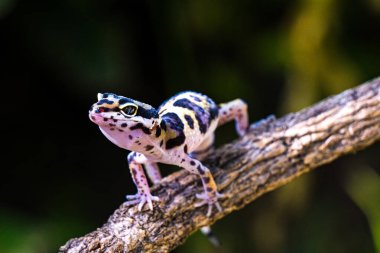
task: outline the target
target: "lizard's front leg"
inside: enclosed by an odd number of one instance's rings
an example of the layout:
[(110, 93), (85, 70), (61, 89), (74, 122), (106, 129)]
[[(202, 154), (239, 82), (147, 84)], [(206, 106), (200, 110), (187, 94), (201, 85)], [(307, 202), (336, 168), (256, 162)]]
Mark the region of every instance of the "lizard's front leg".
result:
[(131, 152), (128, 156), (128, 160), (129, 166), (133, 181), (137, 188), (137, 194), (133, 195), (127, 195), (126, 197), (128, 201), (125, 203), (128, 205), (134, 205), (139, 203), (138, 210), (141, 211), (145, 203), (148, 203), (150, 210), (153, 210), (153, 206), (152, 201), (159, 201), (159, 197), (151, 195), (150, 189), (143, 169), (142, 164), (148, 162), (145, 156), (136, 152)]
[(202, 201), (196, 204), (197, 206), (201, 206), (208, 203), (208, 209), (207, 216), (211, 215), (213, 205), (215, 205), (218, 210), (221, 211), (223, 210), (218, 202), (218, 199), (224, 196), (217, 191), (217, 186), (211, 173), (209, 169), (200, 162), (200, 161), (189, 156), (183, 156), (180, 163), (175, 165), (182, 167), (192, 173), (197, 174), (201, 177), (202, 185), (203, 183), (204, 192), (201, 194), (196, 194), (197, 198), (200, 198)]

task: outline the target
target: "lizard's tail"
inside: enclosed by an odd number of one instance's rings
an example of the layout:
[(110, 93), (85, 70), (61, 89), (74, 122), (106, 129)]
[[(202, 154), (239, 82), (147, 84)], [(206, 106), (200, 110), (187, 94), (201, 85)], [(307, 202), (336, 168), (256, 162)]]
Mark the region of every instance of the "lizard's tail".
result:
[(209, 240), (215, 247), (220, 247), (220, 245), (221, 245), (219, 240), (215, 234), (213, 232), (209, 226), (204, 226), (206, 227), (201, 227), (200, 229), (201, 231)]

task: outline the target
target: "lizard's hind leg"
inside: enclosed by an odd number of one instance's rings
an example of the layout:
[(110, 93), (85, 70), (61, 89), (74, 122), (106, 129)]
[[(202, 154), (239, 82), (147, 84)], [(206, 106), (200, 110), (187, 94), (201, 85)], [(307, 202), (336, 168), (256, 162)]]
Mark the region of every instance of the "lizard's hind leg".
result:
[(247, 132), (249, 125), (247, 107), (247, 105), (243, 100), (239, 99), (235, 99), (235, 100), (222, 104), (219, 105), (219, 117), (218, 126), (222, 125), (230, 121), (235, 120), (235, 124), (236, 130), (240, 137), (241, 136), (242, 136)]
[(211, 216), (212, 208), (214, 205), (219, 211), (223, 211), (219, 203), (218, 204), (218, 199), (225, 197), (217, 191), (217, 186), (212, 175), (210, 171), (207, 167), (202, 164), (202, 162), (186, 154), (179, 157), (178, 163), (173, 163), (173, 164), (181, 167), (187, 170), (192, 173), (199, 175), (201, 179), (203, 186), (204, 192), (201, 194), (196, 194), (196, 197), (202, 200), (195, 205), (200, 206), (208, 203), (208, 209), (207, 216)]

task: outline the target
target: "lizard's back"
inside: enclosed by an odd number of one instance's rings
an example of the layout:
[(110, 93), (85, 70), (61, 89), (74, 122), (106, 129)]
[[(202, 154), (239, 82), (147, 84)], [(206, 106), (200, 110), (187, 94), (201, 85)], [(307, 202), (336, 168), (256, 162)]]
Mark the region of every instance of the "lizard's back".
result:
[(188, 153), (194, 150), (211, 134), (212, 134), (217, 126), (219, 113), (218, 107), (213, 100), (202, 94), (194, 92), (189, 91), (178, 94), (170, 98), (159, 107), (159, 114), (167, 129), (166, 144), (166, 148), (171, 149), (186, 144)]

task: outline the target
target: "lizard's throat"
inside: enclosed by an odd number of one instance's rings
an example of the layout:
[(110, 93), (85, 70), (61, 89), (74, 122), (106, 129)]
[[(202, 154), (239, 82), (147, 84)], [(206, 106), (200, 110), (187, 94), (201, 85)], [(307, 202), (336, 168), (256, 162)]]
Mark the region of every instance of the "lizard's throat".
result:
[(144, 146), (145, 141), (150, 138), (151, 131), (147, 128), (138, 123), (137, 124), (126, 129), (115, 128), (111, 128), (107, 126), (99, 126), (101, 131), (107, 139), (108, 139), (114, 144), (121, 148), (134, 151), (140, 151)]

